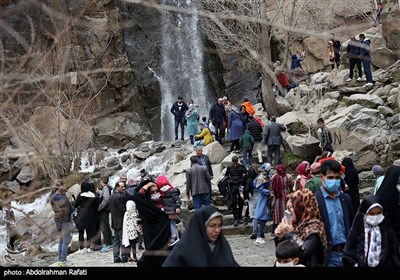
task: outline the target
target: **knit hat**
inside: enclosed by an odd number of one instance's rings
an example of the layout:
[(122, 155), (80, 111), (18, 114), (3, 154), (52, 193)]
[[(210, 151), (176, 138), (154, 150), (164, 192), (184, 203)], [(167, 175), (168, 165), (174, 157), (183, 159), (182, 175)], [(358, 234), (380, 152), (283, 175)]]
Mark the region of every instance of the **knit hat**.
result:
[(384, 172), (383, 168), (379, 165), (374, 165), (372, 168), (373, 173), (377, 175), (383, 175), (384, 173)]
[(321, 171), (321, 163), (317, 162), (313, 162), (315, 163), (311, 164), (310, 169), (312, 173), (316, 173), (320, 171)]

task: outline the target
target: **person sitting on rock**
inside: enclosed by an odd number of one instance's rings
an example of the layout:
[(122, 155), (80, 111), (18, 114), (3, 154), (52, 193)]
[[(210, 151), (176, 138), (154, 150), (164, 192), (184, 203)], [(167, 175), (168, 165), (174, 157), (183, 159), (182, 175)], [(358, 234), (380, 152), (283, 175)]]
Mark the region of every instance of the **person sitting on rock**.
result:
[(196, 147), (199, 146), (205, 146), (209, 144), (213, 141), (213, 138), (209, 128), (205, 127), (206, 126), (202, 123), (199, 124), (201, 130), (200, 134), (195, 135), (194, 138), (195, 139), (194, 146), (194, 150), (196, 150)]

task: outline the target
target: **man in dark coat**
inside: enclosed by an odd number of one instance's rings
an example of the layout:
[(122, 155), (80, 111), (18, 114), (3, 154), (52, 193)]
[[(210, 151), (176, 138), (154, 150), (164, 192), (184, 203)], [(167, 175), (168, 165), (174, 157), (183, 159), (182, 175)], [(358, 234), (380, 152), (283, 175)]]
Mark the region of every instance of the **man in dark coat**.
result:
[(211, 180), (212, 180), (214, 175), (213, 172), (209, 158), (207, 155), (203, 154), (203, 147), (201, 146), (197, 146), (196, 149), (196, 155), (198, 160), (198, 164), (202, 166), (206, 166), (209, 174), (210, 176), (209, 184), (210, 194), (210, 198), (212, 201), (211, 195), (212, 191), (211, 186)]
[(209, 118), (216, 129), (215, 138), (221, 144), (223, 140), (225, 135), (225, 131), (224, 122), (227, 123), (227, 119), (225, 109), (222, 103), (223, 103), (223, 99), (219, 98), (217, 102), (211, 106), (209, 114)]
[(321, 175), (322, 186), (316, 191), (315, 196), (317, 200), (320, 213), (324, 222), (327, 242), (327, 247), (326, 264), (330, 267), (339, 267), (343, 266), (342, 259), (343, 252), (354, 216), (350, 196), (340, 191), (340, 173), (341, 167), (340, 163), (335, 160), (328, 160), (323, 162), (321, 169), (322, 177)]
[(360, 56), (360, 42), (356, 39), (354, 34), (351, 34), (350, 40), (347, 46), (347, 53), (349, 57), (349, 71), (350, 69), (349, 78), (345, 81), (347, 82), (351, 82), (353, 78), (353, 73), (355, 65), (357, 66), (358, 74), (357, 82), (358, 81), (362, 81), (362, 70)]
[(187, 198), (189, 199), (192, 197), (195, 210), (200, 209), (204, 205), (210, 205), (210, 191), (209, 182), (211, 177), (206, 166), (202, 166), (198, 164), (198, 156), (191, 156), (190, 159), (191, 163), (191, 167), (186, 171), (186, 190)]
[(275, 156), (275, 166), (276, 166), (281, 163), (280, 145), (282, 144), (282, 138), (281, 133), (282, 131), (286, 131), (286, 127), (282, 124), (276, 122), (276, 117), (272, 115), (271, 119), (271, 123), (270, 123), (266, 126), (265, 135), (265, 143), (268, 147), (267, 158), (267, 163), (270, 163), (272, 166), (272, 155), (274, 152)]
[(184, 119), (185, 113), (188, 109), (187, 103), (183, 102), (183, 97), (178, 97), (178, 100), (172, 106), (170, 111), (174, 116), (175, 126), (174, 124), (175, 130), (175, 140), (178, 140), (178, 128), (180, 125), (181, 129), (181, 140), (184, 140)]
[(258, 122), (254, 120), (254, 118), (251, 114), (249, 117), (249, 123), (247, 124), (247, 128), (252, 136), (254, 140), (254, 145), (253, 149), (257, 151), (257, 152), (259, 163), (263, 162), (262, 156), (263, 146), (262, 139), (263, 141), (263, 135), (262, 137), (263, 130), (262, 126)]
[(126, 209), (126, 200), (124, 195), (126, 186), (124, 182), (119, 181), (115, 187), (116, 191), (111, 195), (109, 204), (110, 202), (111, 219), (112, 223), (111, 227), (114, 229), (113, 244), (113, 253), (114, 263), (127, 262), (128, 260), (128, 255), (122, 243), (122, 239), (123, 219)]
[(228, 193), (229, 205), (232, 209), (232, 213), (234, 217), (234, 226), (237, 227), (241, 221), (244, 202), (243, 198), (240, 195), (240, 193), (243, 193), (244, 188), (244, 184), (243, 180), (245, 175), (247, 174), (247, 170), (243, 165), (238, 162), (238, 157), (233, 155), (231, 165), (227, 167), (225, 175), (229, 177), (229, 184)]

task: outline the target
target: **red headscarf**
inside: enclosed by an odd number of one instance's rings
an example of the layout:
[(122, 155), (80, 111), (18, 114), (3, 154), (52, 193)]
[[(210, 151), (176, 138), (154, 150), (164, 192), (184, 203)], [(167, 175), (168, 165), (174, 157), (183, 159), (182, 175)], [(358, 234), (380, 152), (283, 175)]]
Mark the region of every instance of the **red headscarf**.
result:
[(310, 168), (310, 166), (309, 162), (305, 161), (301, 162), (303, 163), (300, 163), (296, 169), (296, 173), (299, 175), (301, 175), (307, 178), (308, 179), (312, 178), (311, 177), (311, 174), (306, 172), (306, 169), (309, 168)]
[(282, 178), (286, 176), (285, 166), (283, 164), (279, 164), (276, 168), (278, 176), (274, 176), (272, 179), (272, 190), (276, 198), (281, 198), (283, 195), (283, 182)]

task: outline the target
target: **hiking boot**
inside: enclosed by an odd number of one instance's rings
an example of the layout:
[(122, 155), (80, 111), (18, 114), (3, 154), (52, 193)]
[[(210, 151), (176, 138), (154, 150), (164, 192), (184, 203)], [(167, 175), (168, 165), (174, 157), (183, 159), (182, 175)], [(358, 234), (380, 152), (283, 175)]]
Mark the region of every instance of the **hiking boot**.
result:
[(238, 227), (239, 225), (240, 220), (235, 220), (233, 225), (234, 227)]

